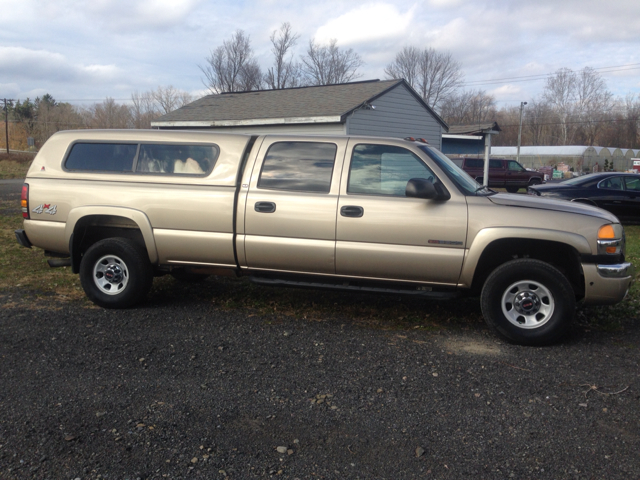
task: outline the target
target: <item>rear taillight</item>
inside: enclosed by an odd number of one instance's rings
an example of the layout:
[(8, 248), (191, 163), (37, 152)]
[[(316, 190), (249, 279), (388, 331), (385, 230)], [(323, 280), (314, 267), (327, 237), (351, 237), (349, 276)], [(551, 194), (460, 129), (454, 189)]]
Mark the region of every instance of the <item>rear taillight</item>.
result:
[(29, 185), (24, 183), (22, 189), (21, 200), (22, 214), (23, 218), (28, 219), (30, 218), (29, 214), (28, 195)]

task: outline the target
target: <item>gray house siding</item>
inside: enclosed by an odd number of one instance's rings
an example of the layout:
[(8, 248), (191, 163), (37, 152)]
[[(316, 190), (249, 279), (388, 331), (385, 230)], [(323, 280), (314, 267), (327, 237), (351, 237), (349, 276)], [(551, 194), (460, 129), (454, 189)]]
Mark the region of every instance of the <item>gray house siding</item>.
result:
[(375, 110), (359, 109), (348, 117), (346, 131), (347, 135), (361, 135), (398, 137), (403, 138), (409, 136), (426, 139), (433, 147), (441, 149), (442, 127), (440, 123), (426, 111), (423, 105), (403, 86), (399, 86), (371, 101), (371, 105), (375, 106)]

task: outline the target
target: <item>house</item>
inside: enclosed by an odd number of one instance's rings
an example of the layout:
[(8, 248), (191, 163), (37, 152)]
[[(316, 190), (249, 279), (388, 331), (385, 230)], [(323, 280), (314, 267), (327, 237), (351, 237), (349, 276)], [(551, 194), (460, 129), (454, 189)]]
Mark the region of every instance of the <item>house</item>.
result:
[(225, 93), (206, 96), (161, 117), (151, 124), (153, 128), (168, 129), (198, 129), (225, 132), (266, 134), (271, 133), (316, 135), (329, 134), (358, 135), (425, 138), (429, 143), (440, 150), (442, 146), (442, 134), (448, 130), (447, 124), (432, 108), (428, 106), (407, 82), (400, 80), (375, 80), (329, 85), (270, 90)]

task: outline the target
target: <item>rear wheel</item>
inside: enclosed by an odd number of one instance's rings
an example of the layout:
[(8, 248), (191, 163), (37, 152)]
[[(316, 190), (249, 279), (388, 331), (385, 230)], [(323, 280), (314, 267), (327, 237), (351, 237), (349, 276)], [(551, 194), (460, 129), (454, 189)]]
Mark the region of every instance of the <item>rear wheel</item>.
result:
[(519, 187), (511, 186), (507, 186), (506, 188), (507, 192), (512, 193), (517, 193), (519, 189)]
[(109, 238), (97, 242), (90, 247), (82, 258), (80, 266), (80, 280), (86, 295), (96, 304), (105, 308), (125, 308), (130, 307), (143, 300), (152, 285), (153, 273), (151, 265), (144, 250), (130, 240), (123, 238)]
[(506, 263), (495, 269), (486, 280), (481, 295), (481, 303), (483, 315), (487, 324), (500, 335), (512, 342), (523, 345), (547, 345), (557, 342), (567, 333), (575, 314), (575, 298), (573, 290), (568, 280), (559, 270), (544, 262), (532, 259), (517, 259)]

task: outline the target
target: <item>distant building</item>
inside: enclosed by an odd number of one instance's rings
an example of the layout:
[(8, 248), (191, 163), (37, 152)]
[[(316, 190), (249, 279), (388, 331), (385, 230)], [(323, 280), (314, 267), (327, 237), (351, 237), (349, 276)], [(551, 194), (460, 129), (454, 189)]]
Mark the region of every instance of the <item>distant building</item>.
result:
[(424, 138), (438, 149), (442, 149), (442, 134), (447, 132), (448, 126), (434, 110), (428, 106), (405, 80), (373, 80), (331, 85), (208, 95), (163, 116), (151, 123), (152, 127), (164, 129), (197, 129), (227, 132), (265, 134), (269, 133), (319, 135), (323, 134), (336, 135), (336, 134)]
[[(552, 166), (562, 163), (566, 164), (576, 172), (593, 172), (595, 165), (599, 166), (601, 172), (605, 161), (616, 171), (625, 171), (633, 168), (631, 159), (638, 155), (638, 150), (629, 149), (624, 151), (618, 148), (614, 148), (587, 146), (522, 146), (520, 152), (520, 162), (524, 167), (537, 169), (546, 166)], [(517, 154), (517, 147), (508, 146), (492, 147), (491, 155), (495, 157), (515, 159)]]

